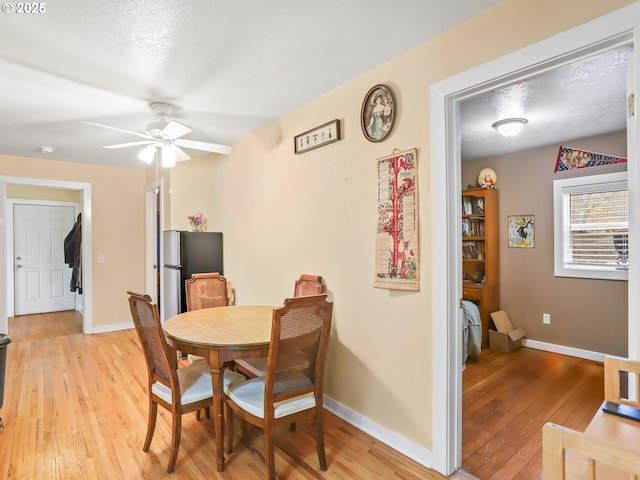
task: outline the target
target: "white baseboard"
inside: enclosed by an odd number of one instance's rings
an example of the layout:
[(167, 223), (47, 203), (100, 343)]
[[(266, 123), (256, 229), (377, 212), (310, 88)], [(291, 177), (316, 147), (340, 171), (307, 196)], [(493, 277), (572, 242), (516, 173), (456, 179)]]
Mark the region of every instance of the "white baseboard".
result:
[(133, 322), (124, 322), (126, 323), (115, 324), (111, 324), (102, 326), (94, 327), (92, 331), (95, 334), (100, 333), (104, 333), (122, 330), (133, 329), (134, 327)]
[(606, 355), (603, 353), (590, 351), (567, 346), (559, 345), (527, 339), (523, 340), (523, 346), (540, 350), (586, 359), (603, 363)]
[(407, 439), (367, 418), (349, 408), (342, 405), (328, 397), (324, 396), (323, 401), (326, 409), (347, 422), (397, 451), (427, 468), (433, 468), (433, 455), (431, 451), (422, 447)]

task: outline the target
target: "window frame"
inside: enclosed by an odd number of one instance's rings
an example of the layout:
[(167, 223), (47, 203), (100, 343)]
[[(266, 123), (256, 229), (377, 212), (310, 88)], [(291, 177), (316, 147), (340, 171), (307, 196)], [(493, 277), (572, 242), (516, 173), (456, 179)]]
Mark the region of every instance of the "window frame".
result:
[(554, 229), (554, 276), (559, 277), (566, 277), (611, 280), (621, 280), (626, 281), (628, 277), (628, 268), (604, 266), (600, 267), (575, 265), (564, 261), (565, 225), (564, 197), (572, 193), (592, 193), (624, 188), (628, 191), (627, 171), (583, 176), (553, 180)]

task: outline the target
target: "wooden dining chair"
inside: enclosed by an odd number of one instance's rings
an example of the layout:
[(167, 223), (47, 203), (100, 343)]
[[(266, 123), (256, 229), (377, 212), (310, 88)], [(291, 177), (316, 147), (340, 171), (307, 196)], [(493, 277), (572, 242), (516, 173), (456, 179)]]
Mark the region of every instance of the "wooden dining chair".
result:
[[(187, 311), (191, 311), (206, 308), (225, 306), (229, 306), (229, 298), (227, 280), (216, 271), (211, 273), (196, 273), (192, 274), (191, 278), (185, 280), (185, 290)], [(204, 361), (203, 357), (188, 354), (187, 357), (190, 364), (200, 360)]]
[[(312, 295), (316, 295), (324, 293), (325, 289), (321, 276), (306, 274), (301, 274), (299, 278), (295, 282), (293, 297), (298, 297)], [(237, 359), (235, 362), (236, 370), (251, 378), (264, 375), (266, 371), (267, 362), (267, 358), (254, 358), (252, 359)]]
[(324, 285), (322, 282), (322, 277), (317, 275), (301, 274), (298, 280), (295, 281), (294, 293), (294, 297), (313, 295), (321, 294), (324, 293)]
[[(162, 328), (157, 304), (151, 301), (151, 296), (129, 291), (129, 304), (134, 325), (139, 338), (147, 365), (149, 406), (147, 432), (142, 451), (148, 451), (154, 434), (158, 404), (167, 409), (172, 414), (172, 438), (167, 473), (174, 472), (181, 436), (181, 418), (183, 414), (208, 408), (213, 404), (212, 381), (207, 362), (199, 362), (178, 368), (176, 351), (167, 342)], [(224, 382), (241, 381), (245, 376), (225, 370)]]
[[(262, 376), (228, 384), (224, 388), (226, 405), (244, 422), (248, 422), (263, 429), (265, 452), (264, 456), (270, 480), (276, 479), (275, 470), (274, 438), (276, 427), (282, 424), (289, 424), (303, 420), (311, 420), (315, 429), (316, 448), (321, 470), (327, 470), (323, 430), (323, 382), (325, 362), (331, 326), (333, 302), (327, 302), (325, 294), (286, 299), (282, 307), (274, 310), (266, 374)], [(229, 445), (233, 444), (233, 426), (232, 415), (226, 414)], [(304, 364), (291, 364), (289, 360), (294, 353), (305, 355)], [(245, 442), (247, 429), (243, 426), (242, 430)]]
[(185, 280), (186, 304), (188, 311), (204, 308), (216, 307), (229, 305), (227, 286), (227, 279), (215, 271), (214, 273), (198, 273), (192, 274), (191, 278)]
[(604, 400), (640, 409), (640, 361), (614, 356), (606, 356), (604, 360)]

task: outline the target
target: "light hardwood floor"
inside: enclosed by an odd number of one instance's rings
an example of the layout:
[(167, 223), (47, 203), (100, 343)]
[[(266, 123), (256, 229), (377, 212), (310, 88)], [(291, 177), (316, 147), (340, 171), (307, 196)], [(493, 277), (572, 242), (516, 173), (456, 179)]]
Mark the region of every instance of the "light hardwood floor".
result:
[[(3, 407), (0, 412), (7, 428), (0, 437), (0, 479), (65, 479), (200, 479), (255, 480), (267, 477), (260, 454), (237, 446), (222, 475), (215, 471), (213, 429), (211, 420), (196, 421), (195, 414), (183, 417), (183, 434), (175, 473), (166, 475), (166, 467), (170, 438), (170, 416), (161, 408), (154, 438), (149, 453), (142, 452), (147, 413), (146, 369), (134, 330), (90, 335), (81, 334), (82, 318), (73, 311), (11, 318), (9, 332), (12, 342), (7, 348), (7, 366)], [(463, 378), (463, 469), (450, 478), (460, 479), (542, 479), (541, 427), (548, 420), (582, 431), (604, 398), (602, 364), (524, 348), (507, 355), (486, 350), (475, 360), (468, 363)], [(312, 432), (302, 424), (294, 433), (284, 429), (277, 438), (276, 467), (281, 479), (389, 479), (428, 480), (446, 478), (419, 465), (327, 412), (325, 424), (325, 439), (329, 469), (325, 472), (318, 471)]]
[(523, 480), (542, 479), (542, 427), (548, 420), (583, 432), (603, 401), (604, 395), (603, 367), (602, 363), (522, 347), (517, 351), (505, 354), (483, 349), (477, 359), (468, 363), (463, 375), (463, 441), (462, 462), (464, 469), (482, 480)]
[[(161, 408), (155, 433), (149, 453), (142, 452), (147, 420), (146, 369), (134, 330), (88, 335), (81, 334), (81, 318), (71, 312), (10, 318), (9, 331), (12, 343), (7, 346), (7, 366), (3, 407), (0, 411), (6, 429), (0, 437), (0, 478), (37, 480), (102, 479), (206, 479), (249, 480), (266, 478), (266, 470), (260, 455), (256, 451), (238, 446), (227, 462), (227, 466), (222, 474), (216, 472), (212, 420), (196, 420), (195, 414), (184, 416), (181, 443), (175, 473), (166, 474), (170, 437), (170, 416)], [(325, 437), (328, 471), (319, 472), (312, 431), (302, 424), (294, 432), (284, 429), (277, 435), (276, 468), (280, 479), (400, 479), (417, 480), (446, 478), (419, 465), (328, 412), (325, 418)], [(460, 473), (454, 478), (472, 478)]]

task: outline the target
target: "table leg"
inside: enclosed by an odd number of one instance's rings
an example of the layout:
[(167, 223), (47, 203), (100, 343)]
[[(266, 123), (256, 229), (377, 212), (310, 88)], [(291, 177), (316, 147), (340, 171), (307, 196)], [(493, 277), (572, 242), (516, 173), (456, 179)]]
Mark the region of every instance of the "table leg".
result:
[(210, 370), (212, 378), (213, 398), (213, 412), (216, 447), (216, 453), (217, 471), (222, 472), (224, 468), (224, 432), (223, 428), (224, 394), (223, 390), (224, 366), (218, 367), (211, 366)]

